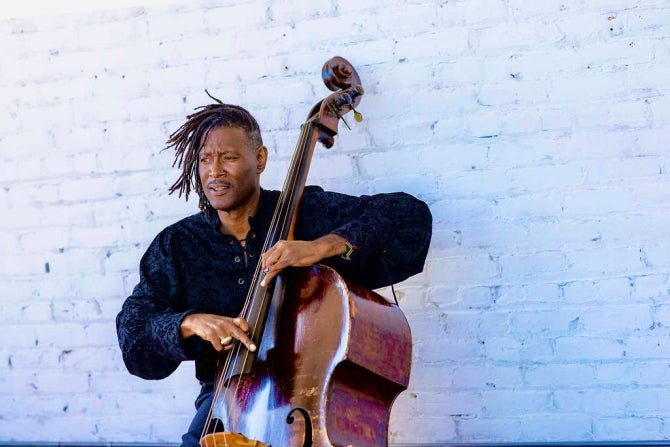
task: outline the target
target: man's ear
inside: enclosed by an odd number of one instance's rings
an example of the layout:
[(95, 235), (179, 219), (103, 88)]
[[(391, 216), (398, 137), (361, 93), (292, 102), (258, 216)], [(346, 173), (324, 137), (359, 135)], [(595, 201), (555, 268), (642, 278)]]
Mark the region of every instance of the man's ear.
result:
[(260, 174), (264, 171), (266, 166), (268, 155), (268, 151), (265, 145), (261, 145), (256, 151), (257, 173)]

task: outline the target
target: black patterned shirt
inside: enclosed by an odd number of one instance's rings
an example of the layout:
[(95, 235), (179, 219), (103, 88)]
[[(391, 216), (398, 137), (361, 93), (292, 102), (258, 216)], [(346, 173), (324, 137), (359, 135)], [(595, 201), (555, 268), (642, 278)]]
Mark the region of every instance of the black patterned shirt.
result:
[[(125, 364), (130, 373), (146, 379), (162, 379), (171, 374), (183, 360), (196, 360), (196, 377), (203, 382), (212, 380), (215, 368), (216, 352), (210, 344), (195, 336), (185, 340), (180, 340), (180, 325), (185, 316), (194, 313), (210, 313), (229, 316), (239, 316), (246, 297), (279, 196), (279, 191), (262, 190), (256, 215), (250, 219), (250, 230), (246, 238), (247, 264), (243, 247), (233, 236), (220, 233), (217, 212), (199, 212), (167, 227), (156, 236), (140, 261), (140, 280), (124, 303), (116, 321), (118, 338)], [(392, 193), (358, 197), (324, 191), (318, 187), (306, 187), (303, 195), (295, 231), (295, 240), (312, 240), (329, 233), (339, 234), (358, 249), (349, 261), (338, 256), (321, 261), (335, 269), (344, 277), (372, 289), (396, 283), (422, 271), (430, 242), (432, 227), (432, 217), (426, 204), (405, 193)]]

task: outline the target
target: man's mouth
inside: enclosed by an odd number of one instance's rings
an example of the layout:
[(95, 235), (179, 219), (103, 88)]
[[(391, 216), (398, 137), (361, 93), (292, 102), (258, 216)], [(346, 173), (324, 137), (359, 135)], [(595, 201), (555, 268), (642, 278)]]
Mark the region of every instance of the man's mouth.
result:
[(207, 186), (210, 191), (214, 193), (223, 193), (230, 189), (230, 183), (221, 181), (210, 181)]

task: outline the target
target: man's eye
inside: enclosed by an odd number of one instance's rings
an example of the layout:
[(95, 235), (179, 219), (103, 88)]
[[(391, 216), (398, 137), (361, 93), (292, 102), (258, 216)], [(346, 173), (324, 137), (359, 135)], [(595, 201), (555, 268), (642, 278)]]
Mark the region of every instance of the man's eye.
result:
[(205, 163), (209, 162), (209, 158), (205, 157), (203, 157), (199, 159), (200, 163)]

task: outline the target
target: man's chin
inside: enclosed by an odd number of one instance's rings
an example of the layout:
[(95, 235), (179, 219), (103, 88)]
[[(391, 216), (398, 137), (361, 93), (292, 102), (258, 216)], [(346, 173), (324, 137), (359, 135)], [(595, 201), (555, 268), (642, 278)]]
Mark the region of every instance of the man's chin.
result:
[(229, 211), (233, 205), (233, 203), (227, 200), (223, 200), (219, 197), (211, 197), (213, 198), (208, 198), (208, 200), (210, 204), (215, 210), (220, 211)]

